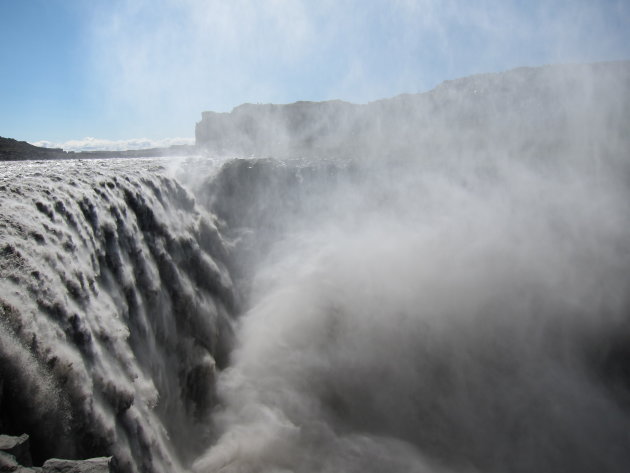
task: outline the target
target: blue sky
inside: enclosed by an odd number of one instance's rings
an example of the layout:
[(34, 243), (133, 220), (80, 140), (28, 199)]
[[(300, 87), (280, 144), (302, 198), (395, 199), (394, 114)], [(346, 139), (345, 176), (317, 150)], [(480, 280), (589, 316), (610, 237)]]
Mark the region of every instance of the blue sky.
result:
[(155, 139), (194, 136), (194, 126), (203, 110), (227, 111), (243, 102), (286, 103), (301, 100), (342, 99), (360, 103), (408, 92), (425, 92), (445, 80), (473, 74), (561, 62), (584, 62), (630, 59), (630, 0), (540, 0), (468, 1), (446, 0), (312, 0), (0, 0), (0, 135), (34, 142), (45, 140), (58, 144), (91, 136), (106, 140)]

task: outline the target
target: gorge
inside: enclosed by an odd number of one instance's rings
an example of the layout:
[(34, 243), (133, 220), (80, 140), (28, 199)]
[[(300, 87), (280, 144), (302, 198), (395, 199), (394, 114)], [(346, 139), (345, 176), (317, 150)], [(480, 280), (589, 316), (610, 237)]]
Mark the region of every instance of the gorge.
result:
[(410, 472), (625, 472), (630, 461), (630, 292), (630, 133), (630, 62), (531, 67), (449, 81), (430, 92), (357, 105), (339, 101), (282, 105), (243, 105), (226, 114), (205, 112), (196, 128), (196, 157), (75, 159), (0, 163), (0, 433), (30, 435), (32, 460), (113, 456), (120, 472), (164, 472)]

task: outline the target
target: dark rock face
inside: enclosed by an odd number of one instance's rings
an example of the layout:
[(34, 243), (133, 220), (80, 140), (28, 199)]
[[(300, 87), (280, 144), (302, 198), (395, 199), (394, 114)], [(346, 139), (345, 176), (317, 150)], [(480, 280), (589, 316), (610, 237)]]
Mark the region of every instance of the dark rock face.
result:
[(100, 457), (86, 460), (74, 460), (52, 459), (46, 461), (42, 468), (42, 473), (109, 473), (115, 471), (111, 468), (113, 464), (112, 457)]
[(301, 102), (285, 105), (266, 104), (262, 105), (244, 104), (237, 107), (230, 113), (203, 112), (201, 121), (196, 126), (196, 144), (215, 150), (235, 151), (247, 154), (255, 153), (259, 155), (274, 154), (282, 154), (293, 155), (302, 153), (305, 149), (316, 148), (320, 150), (335, 149), (345, 146), (346, 138), (350, 129), (358, 124), (359, 116), (359, 106), (341, 101)]
[(29, 439), (29, 435), (23, 434), (19, 436), (0, 435), (0, 471), (7, 471), (19, 473), (115, 473), (117, 463), (114, 457), (101, 457), (82, 460), (50, 459), (45, 461), (42, 467), (32, 467)]
[(0, 452), (13, 456), (16, 462), (24, 466), (31, 466), (32, 462), (30, 453), (29, 436), (24, 434), (17, 437), (5, 435), (0, 435)]
[(120, 471), (173, 472), (205, 445), (206, 422), (212, 409), (215, 370), (225, 366), (230, 345), (233, 314), (237, 312), (238, 297), (225, 261), (228, 250), (211, 217), (196, 206), (194, 199), (179, 183), (143, 162), (115, 162), (85, 163), (68, 161), (64, 163), (5, 164), (4, 176), (9, 176), (0, 195), (0, 426), (7, 434), (29, 433), (33, 460), (38, 466), (51, 457), (73, 459), (116, 456)]
[(14, 456), (4, 452), (0, 450), (0, 471), (14, 471), (20, 466)]
[[(480, 75), (445, 82), (431, 91), (423, 94), (407, 94), (362, 105), (357, 105), (339, 101), (319, 102), (301, 102), (285, 105), (262, 105), (244, 104), (227, 113), (204, 112), (196, 128), (196, 144), (213, 152), (276, 157), (313, 156), (352, 157), (364, 158), (369, 157), (408, 156), (439, 159), (461, 155), (482, 154), (490, 149), (493, 153), (516, 154), (542, 159), (556, 150), (574, 146), (576, 152), (586, 153), (596, 150), (604, 154), (613, 153), (620, 141), (627, 142), (626, 131), (630, 126), (630, 62), (624, 62), (520, 68), (502, 73)], [(574, 140), (575, 124), (588, 124), (579, 140)], [(606, 140), (601, 140), (601, 127), (608, 127)]]

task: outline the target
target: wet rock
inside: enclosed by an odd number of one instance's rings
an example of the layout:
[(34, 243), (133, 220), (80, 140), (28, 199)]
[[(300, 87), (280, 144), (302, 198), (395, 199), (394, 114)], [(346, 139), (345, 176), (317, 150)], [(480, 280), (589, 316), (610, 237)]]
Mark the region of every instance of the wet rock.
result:
[(0, 435), (0, 451), (6, 454), (13, 456), (18, 465), (31, 466), (32, 464), (30, 451), (29, 436), (24, 434), (18, 437), (6, 435)]
[(99, 457), (85, 460), (76, 460), (50, 459), (45, 462), (42, 468), (42, 473), (109, 473), (114, 471), (113, 466), (113, 457)]
[(15, 471), (19, 466), (14, 456), (4, 452), (0, 450), (0, 472), (9, 471)]

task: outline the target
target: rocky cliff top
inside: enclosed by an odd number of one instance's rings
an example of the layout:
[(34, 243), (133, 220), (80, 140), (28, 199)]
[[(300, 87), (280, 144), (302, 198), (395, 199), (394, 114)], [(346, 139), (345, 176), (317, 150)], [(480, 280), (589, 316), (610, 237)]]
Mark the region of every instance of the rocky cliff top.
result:
[(406, 94), (361, 105), (336, 100), (324, 102), (298, 102), (284, 105), (264, 104), (243, 104), (226, 113), (203, 112), (202, 119), (196, 126), (196, 144), (211, 151), (247, 155), (285, 157), (294, 156), (333, 156), (354, 157), (421, 154), (435, 156), (489, 148), (490, 141), (494, 151), (520, 151), (532, 145), (541, 152), (585, 136), (576, 136), (576, 129), (581, 129), (589, 136), (603, 136), (598, 129), (607, 123), (612, 126), (605, 136), (617, 139), (630, 124), (630, 61), (579, 65), (561, 65), (520, 68), (501, 73), (483, 74), (444, 82), (429, 92), (418, 94)]

